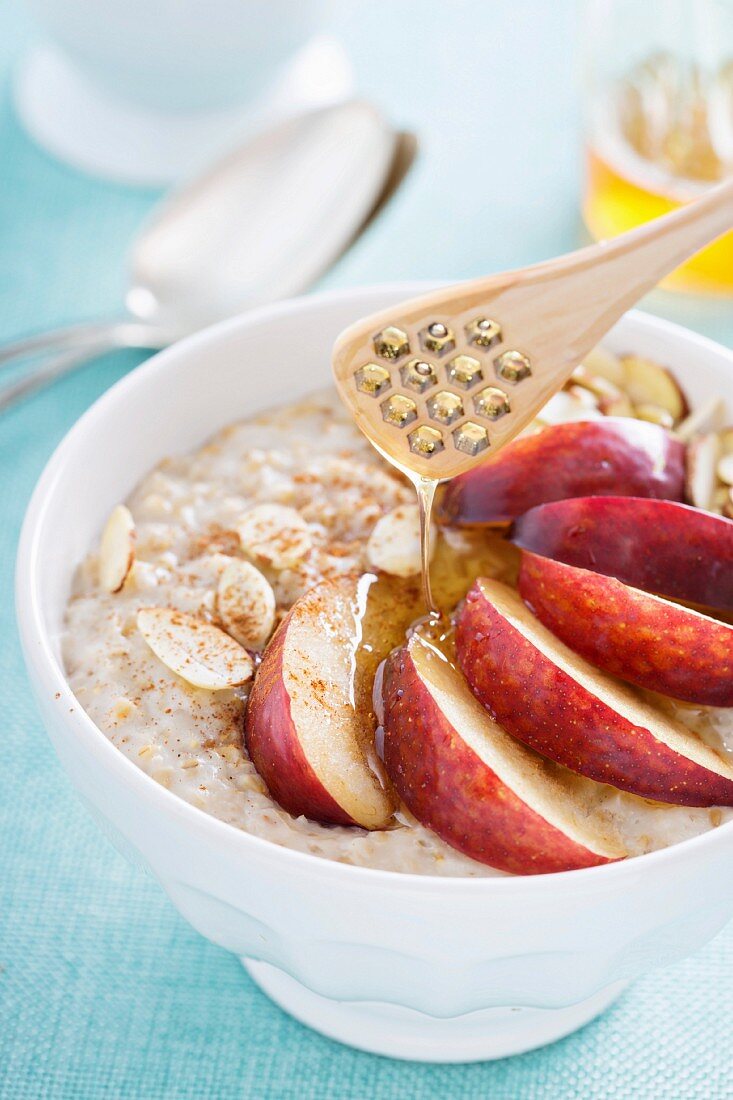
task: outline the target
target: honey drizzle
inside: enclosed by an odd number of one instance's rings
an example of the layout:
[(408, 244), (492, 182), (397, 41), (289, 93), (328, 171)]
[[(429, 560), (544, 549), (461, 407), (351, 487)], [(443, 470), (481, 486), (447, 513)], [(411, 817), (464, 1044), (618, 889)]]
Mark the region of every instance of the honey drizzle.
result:
[(435, 603), (432, 591), (430, 575), (430, 558), (431, 524), (432, 512), (438, 480), (412, 474), (410, 478), (415, 488), (418, 502), (420, 526), (421, 578), (423, 596), (429, 616), (438, 617), (440, 612)]
[(449, 614), (464, 597), (476, 577), (488, 575), (514, 584), (518, 572), (519, 550), (496, 533), (483, 528), (442, 534), (438, 540), (430, 570), (430, 587), (435, 606), (442, 609), (443, 614), (429, 611), (426, 615), (424, 588), (421, 576), (403, 578), (386, 574), (365, 574), (360, 581), (353, 607), (354, 620), (350, 659), (352, 680), (349, 705), (364, 716), (363, 731), (363, 751), (381, 786), (388, 784), (380, 758), (379, 669), (388, 655), (415, 632), (448, 660), (454, 663), (453, 624)]

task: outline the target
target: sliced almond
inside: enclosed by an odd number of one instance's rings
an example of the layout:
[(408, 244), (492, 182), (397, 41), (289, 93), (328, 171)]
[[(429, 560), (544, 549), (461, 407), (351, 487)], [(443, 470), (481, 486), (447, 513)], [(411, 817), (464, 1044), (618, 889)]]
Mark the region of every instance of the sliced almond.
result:
[(602, 415), (595, 406), (590, 407), (575, 394), (564, 391), (559, 391), (553, 395), (538, 413), (537, 418), (542, 424), (549, 426), (570, 421), (599, 419)]
[(619, 357), (601, 346), (598, 346), (584, 357), (583, 366), (590, 375), (600, 376), (618, 387), (623, 388), (625, 379), (625, 374), (623, 366)]
[(117, 593), (122, 589), (134, 563), (135, 555), (136, 531), (133, 518), (128, 508), (123, 505), (118, 505), (113, 510), (106, 524), (101, 537), (99, 559), (99, 581), (102, 588), (109, 593)]
[(720, 456), (721, 447), (718, 435), (713, 433), (698, 437), (689, 444), (687, 451), (686, 486), (686, 495), (691, 505), (704, 510), (710, 510), (713, 504), (717, 481), (716, 469)]
[(642, 420), (653, 423), (668, 429), (673, 429), (675, 421), (671, 413), (666, 409), (658, 405), (652, 404), (643, 404), (634, 406), (633, 414), (636, 419)]
[(567, 391), (569, 395), (579, 402), (583, 406), (594, 410), (598, 408), (598, 399), (596, 394), (591, 390), (577, 384), (572, 384)]
[(733, 500), (733, 488), (726, 485), (718, 485), (713, 494), (710, 510), (718, 514), (727, 514), (726, 510), (730, 505), (731, 500)]
[(172, 609), (160, 607), (146, 607), (137, 612), (137, 625), (144, 639), (155, 655), (172, 671), (193, 686), (214, 691), (227, 689), (243, 684), (252, 678), (254, 667), (253, 660), (241, 645), (221, 629), (190, 614)]
[(624, 417), (631, 418), (635, 415), (633, 407), (625, 393), (616, 398), (600, 398), (598, 408), (606, 416)]
[(622, 358), (625, 381), (624, 388), (632, 403), (636, 406), (655, 405), (667, 410), (676, 422), (686, 415), (688, 408), (688, 403), (678, 383), (668, 370), (651, 360), (637, 356), (626, 356)]
[(237, 526), (237, 530), (242, 548), (250, 556), (264, 565), (278, 571), (292, 567), (307, 556), (312, 546), (311, 534), (307, 524), (298, 511), (291, 507), (279, 504), (261, 504), (253, 507), (243, 514)]
[(677, 427), (675, 431), (677, 438), (684, 442), (689, 442), (694, 436), (720, 430), (722, 428), (725, 409), (725, 404), (721, 398), (714, 398), (701, 405), (687, 416)]
[[(405, 577), (417, 574), (421, 571), (419, 513), (417, 505), (405, 504), (397, 507), (380, 518), (374, 527), (367, 543), (366, 552), (369, 564), (375, 568), (392, 575)], [(437, 532), (434, 532), (431, 541), (431, 559), (435, 548)]]
[(727, 426), (719, 430), (719, 436), (723, 453), (726, 454), (733, 452), (733, 427)]
[(716, 469), (718, 478), (727, 486), (733, 486), (733, 451), (722, 456), (718, 461)]
[(571, 385), (573, 390), (579, 388), (586, 390), (599, 401), (617, 399), (623, 396), (622, 390), (616, 385), (603, 376), (591, 374), (586, 367), (581, 365), (573, 373), (571, 377)]
[(276, 600), (272, 587), (260, 571), (251, 563), (234, 558), (225, 568), (219, 580), (217, 591), (217, 607), (224, 629), (246, 649), (258, 651), (263, 649), (272, 632), (275, 620)]

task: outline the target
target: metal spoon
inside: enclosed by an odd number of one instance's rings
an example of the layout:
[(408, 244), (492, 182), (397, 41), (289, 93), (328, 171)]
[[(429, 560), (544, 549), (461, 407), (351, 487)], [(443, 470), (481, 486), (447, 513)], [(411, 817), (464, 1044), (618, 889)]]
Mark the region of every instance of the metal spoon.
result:
[(52, 358), (1, 392), (0, 409), (91, 357), (122, 347), (157, 349), (198, 328), (257, 304), (304, 291), (346, 251), (399, 187), (414, 160), (416, 145), (413, 135), (394, 133), (372, 105), (354, 101), (302, 115), (262, 134), (163, 202), (134, 244), (130, 256), (130, 286), (125, 299), (128, 317), (69, 326), (23, 339), (0, 349), (0, 365), (42, 354)]

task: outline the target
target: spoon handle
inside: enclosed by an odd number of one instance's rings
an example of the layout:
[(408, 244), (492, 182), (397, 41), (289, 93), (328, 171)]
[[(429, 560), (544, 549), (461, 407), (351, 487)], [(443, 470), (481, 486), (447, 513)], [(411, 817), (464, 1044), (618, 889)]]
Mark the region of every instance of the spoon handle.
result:
[(115, 350), (130, 348), (157, 350), (171, 342), (172, 337), (159, 328), (124, 319), (106, 322), (92, 322), (64, 327), (27, 337), (0, 348), (0, 370), (8, 369), (18, 362), (32, 357), (37, 362), (24, 376), (0, 388), (0, 413), (50, 382), (67, 374), (91, 359)]
[[(486, 277), (463, 285), (453, 304), (454, 308), (492, 309), (501, 317), (505, 298), (511, 299), (515, 331), (536, 332), (538, 319), (544, 321), (540, 345), (544, 358), (555, 362), (547, 377), (547, 398), (625, 312), (685, 260), (733, 227), (733, 179), (706, 191), (703, 197), (610, 240), (605, 240), (550, 261), (543, 262), (513, 273)], [(445, 296), (439, 292), (433, 295), (436, 300)]]
[(55, 353), (73, 349), (80, 352), (87, 344), (98, 355), (97, 348), (104, 345), (109, 350), (124, 347), (148, 347), (156, 349), (165, 346), (170, 340), (162, 331), (152, 326), (120, 318), (107, 321), (87, 322), (60, 327), (19, 339), (0, 347), (0, 368), (22, 359), (48, 352)]

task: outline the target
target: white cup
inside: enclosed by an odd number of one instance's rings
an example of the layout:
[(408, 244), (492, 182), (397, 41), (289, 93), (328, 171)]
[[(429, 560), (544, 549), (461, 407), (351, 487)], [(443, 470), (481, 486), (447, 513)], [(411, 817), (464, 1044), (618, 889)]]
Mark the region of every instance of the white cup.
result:
[[(46, 148), (75, 166), (116, 179), (147, 184), (170, 183), (254, 125), (262, 113), (262, 99), (282, 82), (290, 63), (323, 25), (330, 0), (155, 0), (26, 0), (42, 36), (21, 67), (15, 86), (16, 105), (27, 130)], [(322, 41), (318, 59), (313, 58), (297, 89), (291, 89), (288, 108), (319, 105), (342, 91), (344, 62), (326, 58)], [(326, 71), (326, 94), (318, 74)]]
[(45, 36), (81, 74), (108, 94), (129, 103), (165, 111), (218, 109), (249, 99), (270, 82), (275, 72), (314, 32), (323, 14), (324, 0), (204, 0), (176, 0), (175, 4), (161, 0), (26, 0)]

